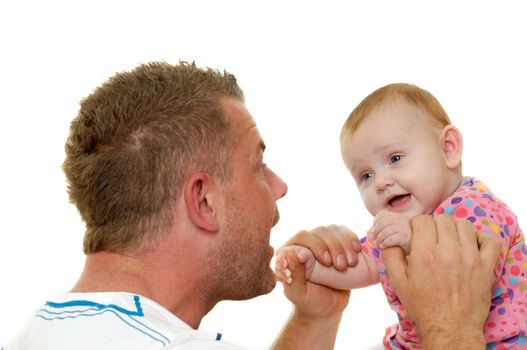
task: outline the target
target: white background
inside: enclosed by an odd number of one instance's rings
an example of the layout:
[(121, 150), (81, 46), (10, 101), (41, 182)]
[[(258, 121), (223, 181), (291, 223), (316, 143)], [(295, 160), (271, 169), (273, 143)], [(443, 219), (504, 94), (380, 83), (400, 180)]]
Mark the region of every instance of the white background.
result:
[[(438, 98), (464, 136), (464, 174), (480, 176), (517, 214), (521, 224), (527, 220), (525, 198), (526, 108), (527, 57), (525, 50), (527, 31), (526, 11), (520, 1), (355, 1), (65, 1), (34, 1), (1, 2), (0, 9), (0, 344), (5, 343), (47, 297), (67, 291), (75, 282), (84, 262), (81, 245), (84, 228), (67, 196), (61, 167), (69, 124), (78, 109), (78, 102), (114, 72), (131, 69), (138, 64), (154, 60), (176, 63), (181, 59), (234, 72), (246, 94), (247, 106), (254, 116), (267, 143), (266, 162), (289, 183), (289, 194), (278, 203), (283, 217), (273, 231), (271, 242), (276, 248), (299, 229), (334, 223), (346, 224), (361, 236), (370, 225), (370, 216), (363, 208), (352, 181), (341, 161), (337, 138), (342, 124), (355, 105), (374, 89), (391, 82), (411, 82), (429, 90)], [(225, 338), (260, 349), (270, 344), (291, 311), (279, 285), (271, 294), (250, 301), (221, 303), (202, 321), (203, 328), (224, 333)], [(395, 321), (395, 315), (389, 310), (379, 285), (353, 292), (337, 338), (337, 349), (361, 349), (381, 341), (384, 328)]]

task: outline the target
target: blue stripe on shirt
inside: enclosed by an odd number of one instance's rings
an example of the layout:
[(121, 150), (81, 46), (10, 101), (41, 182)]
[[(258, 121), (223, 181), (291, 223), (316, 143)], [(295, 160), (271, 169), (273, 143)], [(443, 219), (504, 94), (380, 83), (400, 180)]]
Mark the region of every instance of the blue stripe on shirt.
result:
[(135, 295), (134, 300), (137, 311), (133, 311), (127, 310), (121, 307), (114, 304), (108, 304), (108, 305), (97, 303), (91, 301), (85, 300), (75, 300), (62, 303), (57, 303), (48, 301), (45, 305), (54, 308), (62, 308), (78, 306), (87, 306), (94, 307), (101, 310), (104, 309), (114, 309), (124, 314), (132, 316), (140, 316), (140, 317), (144, 316), (139, 300), (139, 296)]

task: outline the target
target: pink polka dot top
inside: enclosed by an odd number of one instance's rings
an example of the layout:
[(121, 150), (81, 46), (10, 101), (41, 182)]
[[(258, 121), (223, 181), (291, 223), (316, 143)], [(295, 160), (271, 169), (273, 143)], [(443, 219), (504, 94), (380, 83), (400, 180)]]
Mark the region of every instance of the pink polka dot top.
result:
[[(471, 222), (477, 230), (499, 238), (501, 245), (500, 259), (495, 271), (497, 278), (492, 290), (492, 299), (488, 317), (484, 325), (484, 331), (487, 342), (487, 349), (527, 349), (527, 249), (522, 232), (518, 225), (515, 214), (501, 201), (480, 181), (474, 178), (466, 177), (460, 187), (449, 197), (436, 208), (432, 215), (448, 214), (460, 219), (465, 219)], [(422, 347), (414, 324), (406, 315), (405, 311), (392, 287), (384, 266), (380, 258), (380, 251), (374, 244), (365, 237), (361, 240), (363, 251), (372, 257), (381, 265), (380, 272), (381, 282), (391, 308), (398, 314), (399, 323), (388, 328), (383, 340), (384, 346), (389, 349), (418, 349)]]

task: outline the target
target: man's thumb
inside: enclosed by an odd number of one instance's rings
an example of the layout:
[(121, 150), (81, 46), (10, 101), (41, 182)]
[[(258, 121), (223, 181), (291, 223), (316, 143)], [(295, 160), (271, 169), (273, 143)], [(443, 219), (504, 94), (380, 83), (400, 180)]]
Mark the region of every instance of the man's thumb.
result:
[(407, 262), (405, 258), (403, 250), (399, 247), (389, 247), (381, 250), (381, 256), (384, 264), (387, 270), (392, 285), (397, 292), (397, 288), (399, 285), (403, 285), (406, 281), (407, 276), (406, 275)]

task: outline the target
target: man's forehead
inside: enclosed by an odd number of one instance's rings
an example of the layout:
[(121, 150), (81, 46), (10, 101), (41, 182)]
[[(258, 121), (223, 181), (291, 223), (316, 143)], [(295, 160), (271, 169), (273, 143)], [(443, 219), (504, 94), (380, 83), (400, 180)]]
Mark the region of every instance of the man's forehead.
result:
[(235, 98), (229, 97), (223, 97), (221, 100), (224, 109), (225, 117), (228, 121), (228, 122), (237, 126), (241, 126), (246, 128), (255, 127), (256, 123), (248, 110), (244, 104), (244, 103)]
[(256, 122), (246, 107), (244, 103), (235, 98), (229, 97), (223, 97), (222, 101), (225, 111), (225, 117), (240, 138), (250, 137), (251, 143), (254, 143), (255, 151), (262, 152), (265, 150), (266, 146), (257, 127)]

